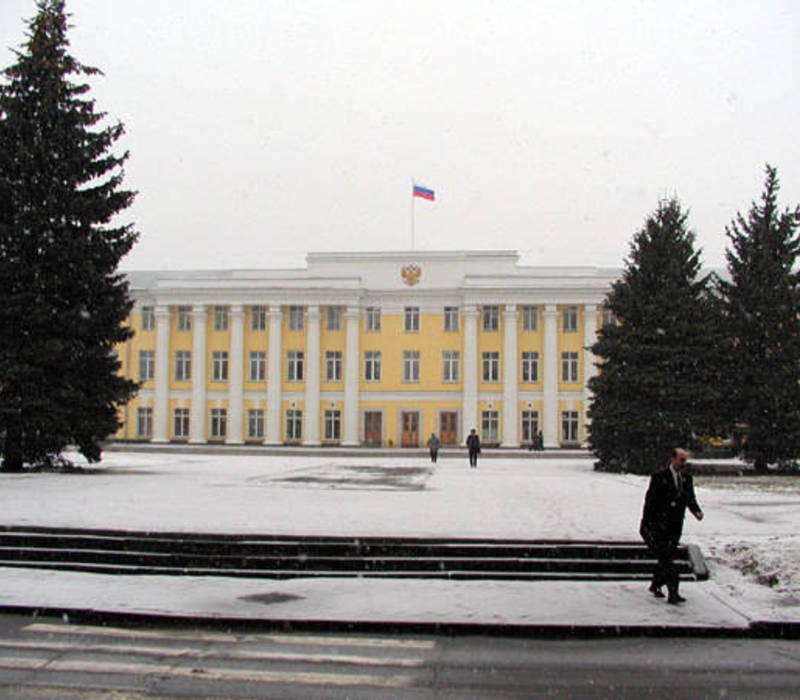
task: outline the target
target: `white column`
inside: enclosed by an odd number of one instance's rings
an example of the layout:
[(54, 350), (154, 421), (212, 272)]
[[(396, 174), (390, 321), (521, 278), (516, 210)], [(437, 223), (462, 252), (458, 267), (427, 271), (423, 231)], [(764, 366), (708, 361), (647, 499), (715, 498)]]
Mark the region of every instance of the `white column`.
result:
[(558, 433), (558, 368), (559, 364), (558, 351), (557, 324), (558, 312), (555, 304), (546, 304), (543, 312), (544, 324), (543, 388), (543, 405), (542, 428), (544, 447), (555, 447), (559, 446)]
[(192, 308), (192, 321), (193, 345), (191, 362), (192, 394), (190, 414), (190, 443), (201, 443), (206, 442), (206, 337), (207, 309), (205, 305), (197, 305)]
[(282, 368), (281, 357), (281, 332), (282, 314), (280, 306), (270, 306), (268, 313), (269, 321), (267, 378), (266, 411), (266, 444), (281, 444), (280, 427), (281, 397)]
[(359, 372), (360, 368), (359, 327), (360, 315), (358, 307), (349, 307), (345, 313), (346, 329), (346, 343), (344, 363), (344, 401), (343, 432), (343, 445), (359, 445), (358, 419), (359, 399)]
[(503, 371), (503, 432), (502, 447), (519, 447), (518, 412), (518, 374), (517, 325), (518, 313), (516, 305), (506, 305), (504, 314)]
[(308, 307), (306, 315), (307, 324), (306, 341), (306, 365), (304, 407), (304, 437), (303, 444), (313, 446), (320, 444), (319, 432), (320, 422), (319, 412), (320, 404), (320, 311), (317, 305)]
[(168, 442), (168, 403), (169, 381), (169, 333), (170, 311), (168, 306), (157, 306), (154, 311), (156, 326), (156, 344), (154, 385), (155, 389), (152, 442)]
[[(591, 397), (591, 393), (588, 387), (589, 380), (598, 373), (595, 364), (595, 357), (590, 348), (596, 342), (597, 322), (598, 313), (596, 305), (592, 304), (584, 306), (583, 317), (583, 328), (584, 332), (583, 343), (584, 347), (583, 354), (583, 368), (584, 388), (583, 411), (583, 421), (585, 426), (588, 423), (587, 418)], [(584, 431), (584, 445), (587, 444), (588, 431)]]
[(462, 436), (464, 440), (472, 428), (478, 428), (478, 367), (477, 326), (478, 310), (474, 305), (463, 308), (462, 314), (464, 323), (463, 348), (463, 357)]
[(232, 444), (243, 444), (242, 415), (244, 407), (243, 394), (243, 387), (244, 319), (245, 315), (244, 308), (240, 305), (232, 305), (230, 312), (232, 320), (229, 351), (230, 359), (230, 369), (228, 403), (228, 429), (225, 443)]

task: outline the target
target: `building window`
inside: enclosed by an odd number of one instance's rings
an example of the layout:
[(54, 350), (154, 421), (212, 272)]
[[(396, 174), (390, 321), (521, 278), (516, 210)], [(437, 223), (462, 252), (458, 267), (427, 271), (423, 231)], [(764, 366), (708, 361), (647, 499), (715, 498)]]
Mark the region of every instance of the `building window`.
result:
[(562, 435), (562, 442), (567, 443), (576, 443), (579, 441), (578, 434), (578, 411), (561, 411)]
[(228, 351), (214, 351), (212, 354), (212, 381), (228, 381)]
[(379, 332), (381, 329), (381, 312), (379, 307), (367, 307), (365, 311), (365, 332)]
[(340, 382), (342, 378), (342, 355), (341, 351), (326, 351), (325, 355), (326, 369), (326, 382)]
[(457, 332), (459, 329), (459, 308), (451, 306), (444, 307), (443, 320), (443, 330), (446, 332)]
[(522, 421), (521, 425), (522, 429), (522, 443), (533, 443), (539, 429), (538, 426), (538, 412), (531, 410), (524, 410), (522, 413)]
[(177, 312), (177, 330), (180, 332), (184, 332), (191, 331), (191, 308), (187, 306), (179, 306)]
[(180, 350), (175, 352), (174, 377), (176, 381), (189, 381), (191, 378), (191, 352), (186, 350)]
[(340, 440), (341, 428), (341, 416), (339, 410), (326, 410), (324, 413), (324, 439), (327, 441), (336, 441)]
[(289, 330), (294, 331), (302, 331), (304, 327), (304, 307), (294, 305), (289, 307)]
[(481, 434), (480, 438), (483, 443), (497, 443), (499, 439), (498, 420), (498, 411), (492, 410), (486, 410), (481, 412)]
[(226, 331), (228, 328), (228, 323), (229, 309), (225, 306), (214, 306), (213, 323), (213, 329), (216, 331)]
[(264, 409), (248, 409), (247, 416), (247, 437), (250, 439), (263, 439), (264, 435)]
[(155, 316), (153, 307), (146, 306), (141, 308), (141, 330), (146, 331), (152, 331), (155, 327)]
[(526, 305), (522, 307), (522, 323), (523, 331), (528, 332), (535, 331), (537, 330), (538, 320), (537, 307), (535, 306)]
[(328, 306), (326, 314), (326, 330), (331, 331), (337, 331), (341, 330), (342, 324), (342, 316), (343, 310), (341, 306)]
[(522, 382), (532, 383), (538, 381), (538, 364), (539, 356), (538, 352), (528, 351), (522, 351), (522, 363), (521, 370)]
[(137, 437), (144, 438), (150, 438), (152, 435), (153, 412), (151, 407), (137, 407)]
[(266, 328), (266, 307), (262, 305), (251, 306), (250, 313), (250, 328), (254, 331), (264, 331)]
[(302, 411), (295, 409), (290, 409), (286, 411), (286, 441), (299, 441), (302, 437)]
[(562, 360), (562, 382), (578, 382), (578, 352), (562, 352), (561, 356)]
[(364, 381), (379, 381), (381, 377), (381, 355), (380, 351), (364, 351)]
[(226, 409), (222, 408), (215, 408), (210, 411), (211, 418), (210, 437), (213, 439), (218, 439), (225, 438), (226, 435), (227, 421)]
[(265, 380), (266, 362), (266, 353), (263, 351), (250, 351), (249, 356), (249, 380), (255, 382), (262, 382)]
[(442, 381), (446, 383), (459, 382), (459, 351), (442, 351)]
[(602, 325), (616, 325), (616, 318), (614, 312), (607, 306), (603, 304), (602, 311)]
[(484, 382), (499, 382), (499, 352), (495, 351), (482, 353), (482, 377)]
[(185, 408), (175, 408), (173, 414), (173, 436), (177, 439), (186, 439), (189, 437), (190, 415), (189, 409)]
[(144, 350), (139, 352), (139, 381), (149, 381), (153, 379), (154, 375), (154, 351), (150, 350)]
[(568, 306), (562, 310), (562, 328), (563, 332), (577, 332), (578, 328), (578, 311), (577, 306)]
[(304, 352), (296, 350), (289, 350), (287, 353), (287, 381), (302, 381), (303, 377)]
[(416, 351), (403, 351), (403, 382), (419, 382), (420, 370), (420, 352), (415, 350)]
[(419, 307), (405, 307), (404, 314), (404, 328), (405, 332), (415, 333), (419, 332)]
[(485, 331), (499, 331), (499, 306), (495, 305), (482, 306), (482, 329)]

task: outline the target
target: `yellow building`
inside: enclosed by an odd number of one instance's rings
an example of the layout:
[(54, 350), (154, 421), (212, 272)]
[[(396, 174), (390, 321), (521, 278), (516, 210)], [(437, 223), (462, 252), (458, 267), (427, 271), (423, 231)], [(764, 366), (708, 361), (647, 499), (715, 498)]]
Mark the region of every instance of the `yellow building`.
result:
[(512, 447), (528, 444), (540, 430), (546, 448), (584, 443), (588, 380), (595, 368), (589, 348), (601, 321), (603, 299), (620, 272), (614, 269), (520, 266), (513, 251), (411, 252), (375, 253), (309, 253), (305, 269), (128, 273), (135, 306), (130, 321), (136, 335), (120, 350), (123, 374), (143, 383), (138, 397), (126, 407), (118, 439), (262, 444), (421, 446), (435, 432), (445, 445), (461, 445), (473, 426), (484, 444)]

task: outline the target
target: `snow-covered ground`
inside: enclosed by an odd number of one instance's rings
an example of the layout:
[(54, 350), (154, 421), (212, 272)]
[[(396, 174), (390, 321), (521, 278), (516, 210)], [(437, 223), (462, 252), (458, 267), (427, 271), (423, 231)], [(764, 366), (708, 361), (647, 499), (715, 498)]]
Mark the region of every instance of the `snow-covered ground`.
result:
[[(635, 540), (648, 477), (597, 473), (588, 458), (482, 458), (477, 469), (468, 469), (466, 456), (440, 458), (436, 466), (420, 456), (313, 456), (213, 453), (131, 451), (107, 452), (102, 462), (75, 473), (0, 474), (0, 524), (209, 532), (281, 534), (380, 535)], [(800, 477), (697, 477), (696, 492), (707, 517), (700, 523), (688, 515), (682, 541), (699, 545), (709, 564), (713, 581), (731, 598), (773, 613), (773, 619), (800, 619)]]

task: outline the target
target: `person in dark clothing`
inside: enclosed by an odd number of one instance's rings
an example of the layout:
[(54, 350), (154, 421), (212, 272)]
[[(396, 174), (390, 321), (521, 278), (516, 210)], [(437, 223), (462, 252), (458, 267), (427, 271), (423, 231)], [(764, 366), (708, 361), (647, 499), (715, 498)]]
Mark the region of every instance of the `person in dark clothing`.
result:
[(430, 453), (432, 463), (437, 463), (438, 454), (441, 444), (439, 438), (433, 432), (427, 442)]
[(480, 452), (480, 440), (476, 432), (475, 428), (472, 428), (468, 437), (467, 438), (466, 443), (468, 450), (470, 468), (476, 468), (477, 466), (478, 455)]
[(679, 576), (673, 560), (681, 537), (685, 513), (687, 507), (697, 520), (702, 520), (704, 516), (695, 496), (692, 475), (684, 473), (688, 457), (687, 452), (681, 448), (674, 448), (667, 468), (652, 475), (646, 495), (640, 527), (640, 533), (652, 554), (658, 559), (649, 589), (657, 597), (665, 597), (660, 588), (666, 584), (668, 591), (667, 603), (676, 604), (686, 601), (678, 592)]

